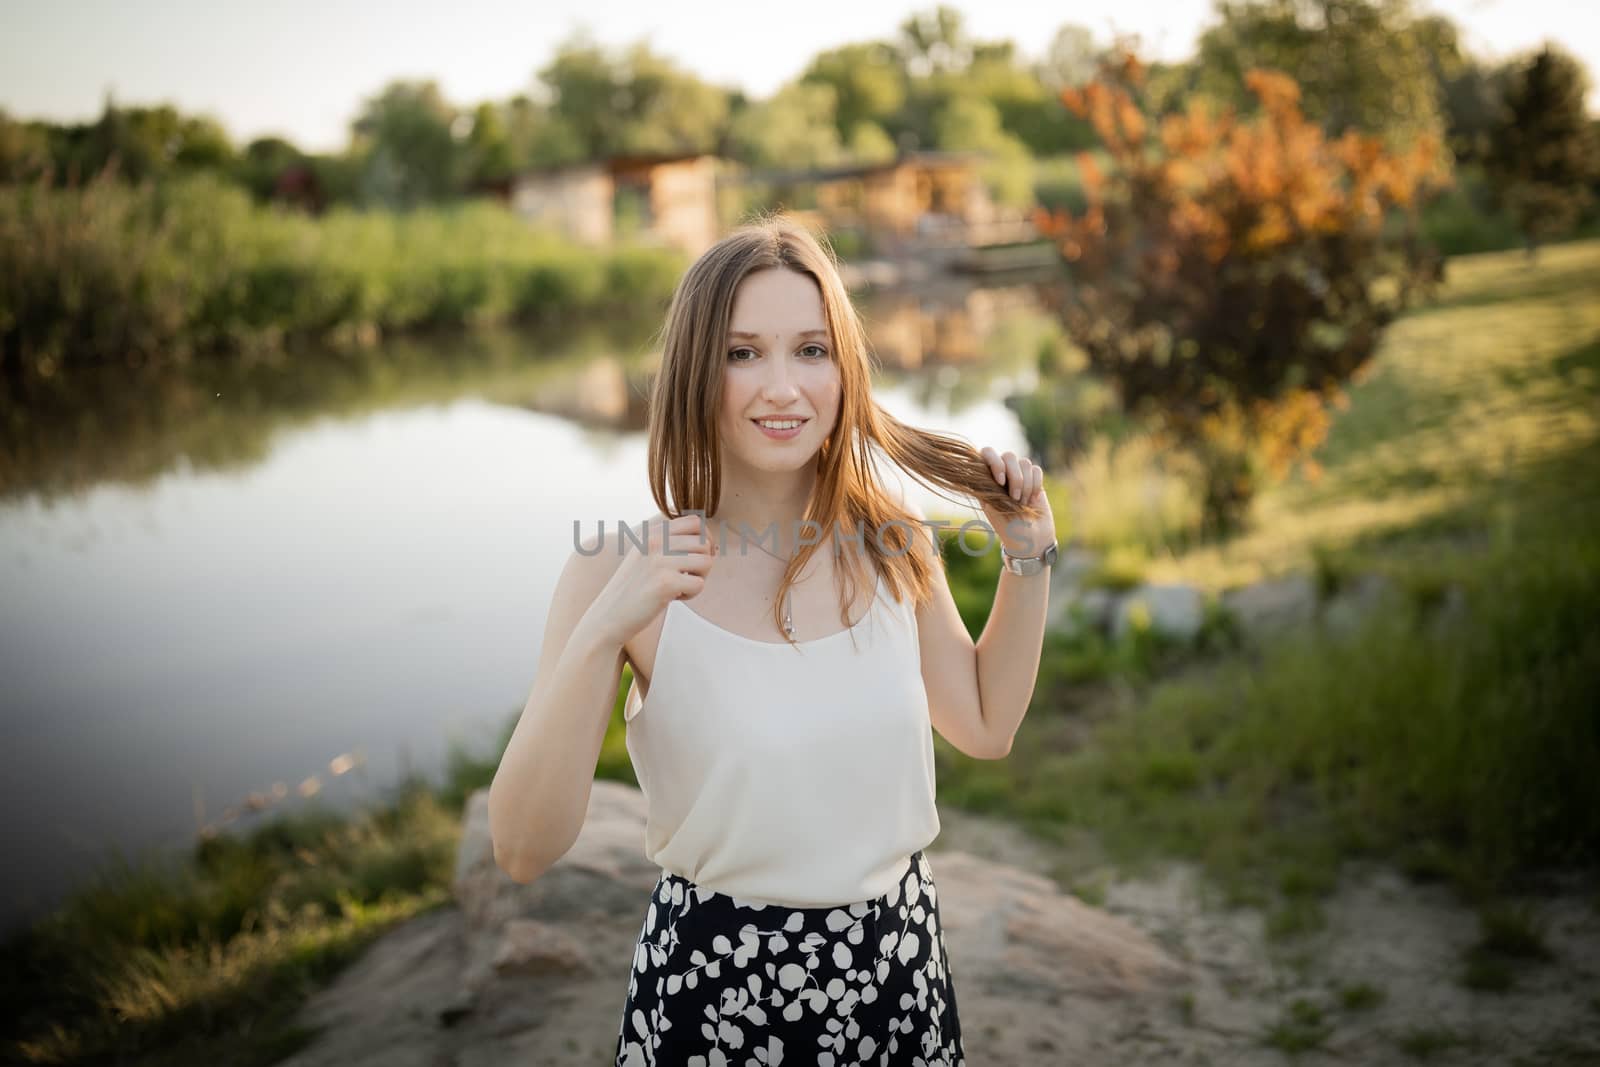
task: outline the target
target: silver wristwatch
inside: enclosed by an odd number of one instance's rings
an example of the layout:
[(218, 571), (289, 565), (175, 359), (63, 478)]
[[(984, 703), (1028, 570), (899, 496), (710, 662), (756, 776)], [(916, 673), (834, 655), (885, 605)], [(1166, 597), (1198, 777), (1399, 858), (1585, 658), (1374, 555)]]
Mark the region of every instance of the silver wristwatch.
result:
[(1041, 554), (1027, 557), (1012, 556), (1002, 544), (1001, 548), (1003, 566), (1012, 573), (1024, 576), (1035, 575), (1054, 565), (1058, 555), (1057, 542), (1053, 541)]

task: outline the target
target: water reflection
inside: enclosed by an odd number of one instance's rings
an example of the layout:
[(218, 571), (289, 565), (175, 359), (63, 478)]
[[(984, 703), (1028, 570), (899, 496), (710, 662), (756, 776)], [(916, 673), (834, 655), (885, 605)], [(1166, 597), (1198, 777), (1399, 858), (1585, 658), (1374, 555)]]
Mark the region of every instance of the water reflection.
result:
[[(509, 333), (442, 342), (403, 340), (374, 351), (306, 354), (288, 363), (196, 364), (183, 373), (110, 370), (51, 381), (25, 410), (8, 410), (0, 519), (0, 674), (0, 803), (8, 813), (1, 844), (15, 873), (0, 904), (0, 923), (35, 913), (104, 859), (108, 850), (182, 845), (230, 810), (242, 825), (251, 808), (355, 804), (409, 767), (436, 776), (452, 739), (481, 751), (526, 700), (552, 589), (573, 542), (572, 522), (633, 521), (654, 510), (645, 475), (645, 388), (654, 365), (649, 343), (658, 321), (535, 341)], [(895, 416), (1005, 449), (1024, 446), (1004, 396), (1031, 375), (1042, 320), (1018, 292), (962, 289), (861, 299), (882, 367), (874, 394)], [(360, 773), (331, 773), (340, 754), (360, 754)]]

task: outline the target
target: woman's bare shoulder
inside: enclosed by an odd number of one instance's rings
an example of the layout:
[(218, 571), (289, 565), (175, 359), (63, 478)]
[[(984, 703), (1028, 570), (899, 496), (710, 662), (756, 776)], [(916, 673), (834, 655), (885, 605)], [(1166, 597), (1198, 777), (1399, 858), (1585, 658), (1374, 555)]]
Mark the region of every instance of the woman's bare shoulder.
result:
[(647, 542), (646, 527), (666, 521), (666, 516), (658, 512), (628, 523), (618, 520), (604, 522), (575, 543), (571, 559), (573, 564), (599, 573), (608, 578), (620, 564), (624, 551), (636, 551)]
[(606, 520), (584, 534), (575, 533), (573, 546), (554, 590), (552, 606), (552, 618), (561, 618), (570, 624), (583, 614), (615, 574), (627, 552), (638, 551), (643, 543), (646, 524), (664, 518), (658, 513), (633, 522)]

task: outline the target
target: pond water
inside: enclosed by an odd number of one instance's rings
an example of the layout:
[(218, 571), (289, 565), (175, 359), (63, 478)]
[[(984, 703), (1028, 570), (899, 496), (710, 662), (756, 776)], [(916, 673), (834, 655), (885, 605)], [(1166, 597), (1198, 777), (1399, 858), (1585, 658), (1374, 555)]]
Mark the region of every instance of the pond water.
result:
[[(485, 755), (528, 697), (551, 590), (573, 543), (572, 521), (635, 520), (655, 511), (646, 479), (643, 395), (653, 322), (546, 340), (514, 335), (393, 343), (357, 356), (307, 352), (272, 363), (199, 365), (159, 373), (104, 369), (59, 382), (9, 428), (0, 502), (0, 670), (4, 673), (0, 786), (8, 877), (0, 918), (8, 928), (46, 908), (113, 856), (168, 851), (192, 842), (200, 826), (236, 826), (309, 801), (340, 807), (371, 799), (409, 770), (437, 779), (452, 743)], [(881, 365), (873, 394), (895, 417), (1002, 449), (1027, 450), (1005, 396), (1031, 384), (1039, 339), (1050, 327), (1028, 282), (858, 297)], [(923, 506), (962, 520), (982, 516), (912, 487)]]

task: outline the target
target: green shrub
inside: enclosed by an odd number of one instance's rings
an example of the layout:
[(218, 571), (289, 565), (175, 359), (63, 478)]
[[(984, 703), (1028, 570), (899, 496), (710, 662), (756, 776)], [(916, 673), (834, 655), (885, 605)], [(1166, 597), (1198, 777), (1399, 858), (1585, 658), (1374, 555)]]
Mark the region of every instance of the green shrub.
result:
[(252, 203), (245, 192), (212, 176), (198, 175), (157, 185), (131, 186), (103, 179), (75, 189), (16, 184), (0, 188), (0, 362), (47, 375), (58, 365), (111, 359), (180, 360), (192, 352), (224, 352), (310, 341), (338, 341), (351, 333), (472, 328), (507, 323), (539, 323), (585, 314), (601, 315), (653, 302), (663, 307), (684, 264), (676, 250), (626, 246), (603, 252), (577, 246), (527, 224), (495, 203), (475, 203), (396, 214), (339, 209), (317, 219)]

